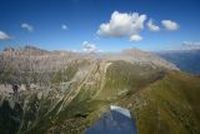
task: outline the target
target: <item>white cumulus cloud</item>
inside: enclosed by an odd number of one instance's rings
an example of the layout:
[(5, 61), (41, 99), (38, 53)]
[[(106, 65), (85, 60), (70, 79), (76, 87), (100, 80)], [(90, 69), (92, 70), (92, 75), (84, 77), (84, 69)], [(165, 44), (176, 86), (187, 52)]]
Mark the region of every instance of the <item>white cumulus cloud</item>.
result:
[[(143, 40), (143, 36), (142, 38), (141, 33), (144, 29), (145, 27), (146, 26), (149, 30), (153, 32), (157, 32), (161, 30), (161, 27), (158, 25), (151, 19), (147, 22), (145, 26), (144, 25), (146, 20), (147, 20), (147, 15), (145, 14), (140, 14), (136, 12), (130, 12), (130, 13), (114, 11), (111, 15), (110, 19), (108, 21), (103, 23), (99, 25), (97, 32), (97, 35), (104, 37), (125, 37), (129, 38), (130, 41), (135, 41), (137, 42)], [(162, 20), (161, 23), (164, 28), (169, 31), (173, 31), (178, 30), (179, 26), (180, 27), (175, 21), (169, 20)]]
[(99, 49), (97, 49), (96, 45), (92, 43), (87, 42), (89, 41), (85, 41), (82, 43), (83, 49), (83, 51), (89, 53), (95, 52), (99, 52)]
[(136, 35), (131, 35), (129, 38), (130, 41), (134, 41), (137, 42), (143, 40), (143, 36), (142, 38), (140, 35), (134, 34)]
[(162, 20), (162, 22), (161, 22), (165, 29), (170, 31), (174, 31), (178, 30), (179, 26), (177, 23), (171, 20)]
[(126, 36), (131, 37), (133, 34), (134, 36), (136, 35), (142, 30), (144, 29), (144, 23), (147, 18), (148, 17), (144, 14), (139, 15), (141, 14), (135, 12), (133, 13), (121, 13), (117, 11), (114, 11), (112, 14), (110, 19), (108, 23), (103, 23), (100, 25), (98, 30), (97, 33), (99, 35), (107, 37), (122, 37)]
[(151, 19), (147, 22), (147, 26), (149, 30), (153, 32), (157, 32), (160, 31), (160, 27), (154, 24), (152, 19)]
[(29, 32), (32, 32), (34, 29), (35, 28), (31, 25), (26, 23), (22, 23), (24, 24), (21, 24), (21, 28), (25, 29)]
[(9, 35), (2, 31), (0, 31), (0, 40), (7, 40), (11, 38)]

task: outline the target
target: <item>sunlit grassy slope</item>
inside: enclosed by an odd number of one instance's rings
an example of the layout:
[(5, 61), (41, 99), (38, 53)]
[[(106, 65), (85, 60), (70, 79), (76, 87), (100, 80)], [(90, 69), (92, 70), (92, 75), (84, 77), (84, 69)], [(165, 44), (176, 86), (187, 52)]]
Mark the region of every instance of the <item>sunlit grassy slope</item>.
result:
[(168, 72), (163, 79), (159, 80), (138, 92), (138, 93), (134, 94), (128, 98), (126, 98), (121, 102), (122, 106), (124, 104), (131, 109), (132, 112), (135, 116), (138, 128), (138, 132), (142, 134), (156, 133), (177, 134), (196, 134), (200, 132), (200, 108), (199, 104), (200, 100), (199, 98), (200, 90), (200, 79), (196, 77), (189, 76), (185, 74), (178, 72)]
[(178, 133), (187, 134), (192, 134), (199, 133), (200, 119), (199, 121), (200, 114), (199, 99), (198, 95), (200, 92), (200, 79), (196, 77), (190, 76), (186, 74), (179, 72), (168, 71), (164, 72), (158, 68), (154, 69), (148, 66), (136, 66), (132, 64), (121, 61), (116, 61), (107, 69), (106, 80), (103, 90), (94, 98), (92, 100), (90, 95), (89, 90), (82, 89), (78, 96), (72, 103), (72, 107), (69, 111), (72, 115), (80, 121), (76, 122), (73, 120), (69, 123), (75, 128), (70, 131), (77, 133), (77, 122), (80, 127), (81, 132), (83, 131), (98, 119), (101, 115), (108, 108), (109, 104), (114, 104), (121, 105), (131, 110), (137, 124), (139, 134), (161, 133), (172, 134), (180, 134)]

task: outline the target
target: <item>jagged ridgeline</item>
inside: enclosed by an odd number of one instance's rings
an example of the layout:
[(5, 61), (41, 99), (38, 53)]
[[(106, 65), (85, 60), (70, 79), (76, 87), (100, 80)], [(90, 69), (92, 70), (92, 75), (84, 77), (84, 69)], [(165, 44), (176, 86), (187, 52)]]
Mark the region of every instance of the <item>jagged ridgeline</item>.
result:
[[(64, 51), (48, 51), (28, 46), (23, 48), (6, 48), (0, 55), (0, 133), (5, 134), (25, 134), (33, 133), (42, 134), (47, 133), (51, 134), (58, 133), (67, 133), (72, 134), (83, 133), (98, 120), (99, 120), (104, 113), (107, 112), (111, 104), (120, 106), (129, 109), (136, 122), (138, 134), (151, 134), (155, 133), (172, 134), (196, 134), (200, 133), (200, 109), (199, 105), (200, 83), (200, 78), (196, 77), (180, 72), (176, 66), (150, 53), (141, 51), (136, 49), (125, 50), (120, 53), (104, 54), (100, 53), (96, 54), (76, 53)], [(13, 91), (13, 85), (17, 86), (17, 91)]]

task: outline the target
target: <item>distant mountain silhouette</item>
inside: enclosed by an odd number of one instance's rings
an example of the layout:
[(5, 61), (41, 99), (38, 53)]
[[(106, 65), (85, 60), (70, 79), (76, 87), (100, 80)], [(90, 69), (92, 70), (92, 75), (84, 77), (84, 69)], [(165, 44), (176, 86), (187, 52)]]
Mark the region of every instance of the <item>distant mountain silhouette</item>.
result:
[(196, 75), (199, 75), (200, 73), (200, 49), (196, 50), (181, 50), (165, 51), (157, 53), (157, 54), (166, 60), (172, 63), (173, 63), (179, 68), (183, 71)]

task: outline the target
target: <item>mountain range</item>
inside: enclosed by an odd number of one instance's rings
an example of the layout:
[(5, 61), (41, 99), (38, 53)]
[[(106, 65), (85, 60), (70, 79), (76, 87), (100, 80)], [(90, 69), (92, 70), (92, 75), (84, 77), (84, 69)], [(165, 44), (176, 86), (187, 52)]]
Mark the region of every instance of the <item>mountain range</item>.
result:
[[(154, 133), (173, 134), (196, 134), (200, 133), (200, 109), (199, 105), (200, 83), (200, 78), (183, 72), (174, 64), (166, 60), (155, 54), (149, 52), (145, 52), (137, 49), (128, 49), (118, 53), (77, 53), (65, 51), (48, 51), (30, 47), (17, 49), (5, 49), (0, 55), (0, 133), (5, 134), (14, 134), (45, 133), (49, 134), (60, 133), (74, 134), (83, 133), (100, 119), (109, 109), (110, 105), (117, 105), (125, 108), (129, 110), (136, 123), (137, 130), (139, 134), (150, 134)], [(17, 85), (19, 89), (14, 93), (12, 85)]]
[(199, 75), (200, 73), (200, 49), (189, 49), (185, 50), (179, 50), (163, 51), (156, 53), (161, 57), (170, 62), (174, 64), (183, 71), (189, 73), (196, 75)]

